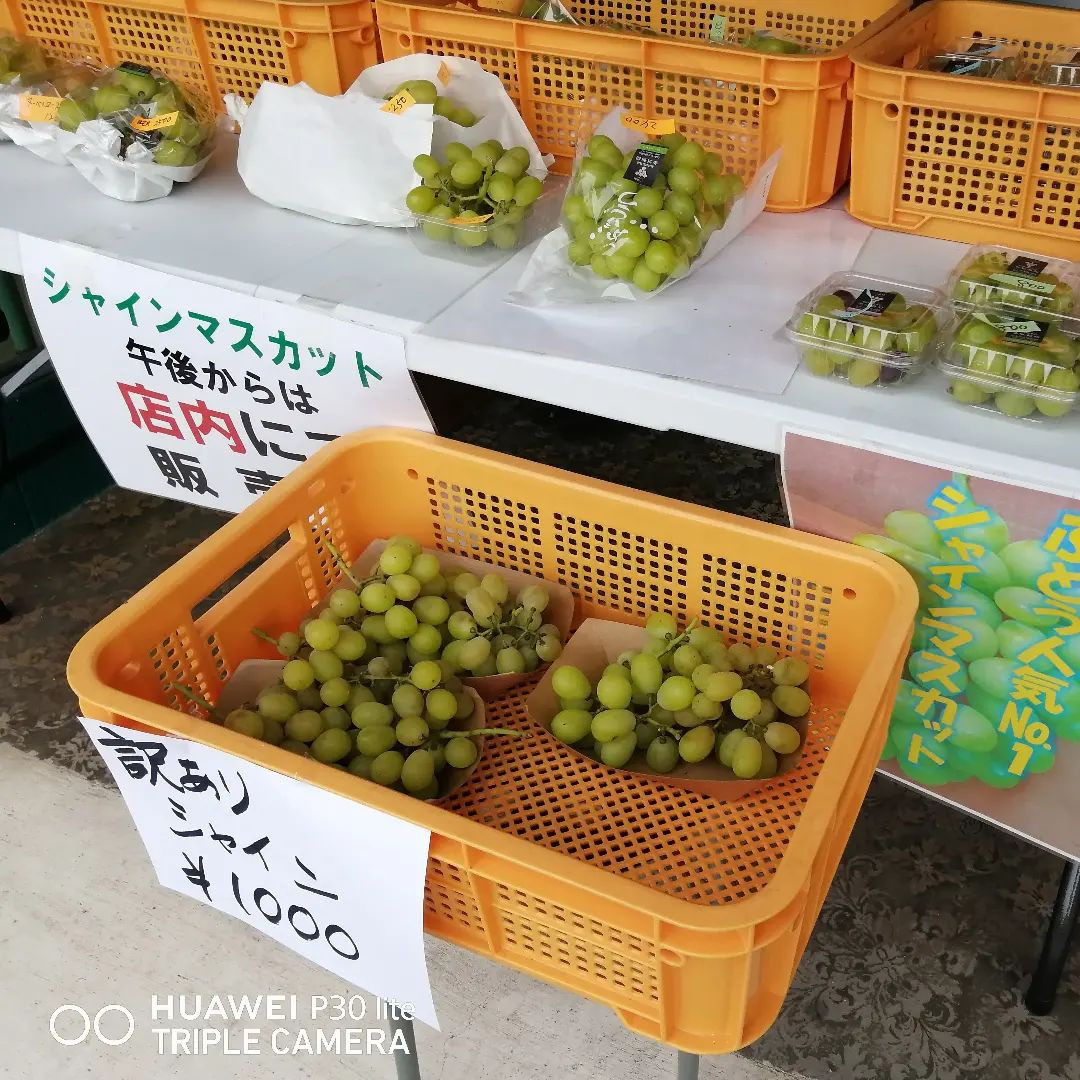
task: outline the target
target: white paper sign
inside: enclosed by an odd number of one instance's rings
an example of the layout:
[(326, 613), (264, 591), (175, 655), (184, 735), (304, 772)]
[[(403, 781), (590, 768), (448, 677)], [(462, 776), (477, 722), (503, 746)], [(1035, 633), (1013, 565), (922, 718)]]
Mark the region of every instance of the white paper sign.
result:
[(406, 367), (403, 337), (350, 323), (304, 307), (265, 300), (112, 259), (82, 248), (21, 235), (22, 265), (30, 301), (59, 378), (89, 436), (120, 486), (230, 511), (242, 509), (331, 439), (375, 424), (433, 430)]
[(80, 718), (119, 787), (162, 885), (238, 918), (348, 982), (386, 1000), (409, 1006), (414, 1017), (438, 1029), (425, 961), (423, 935), (423, 906), (430, 831), (207, 746), (170, 736), (146, 733)]

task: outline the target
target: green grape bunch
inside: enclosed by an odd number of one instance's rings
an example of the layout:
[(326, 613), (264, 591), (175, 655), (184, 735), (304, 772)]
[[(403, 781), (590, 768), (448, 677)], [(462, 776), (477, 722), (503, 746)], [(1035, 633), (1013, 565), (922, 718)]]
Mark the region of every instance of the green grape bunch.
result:
[[(607, 134), (594, 135), (587, 144), (587, 151), (578, 164), (562, 206), (562, 224), (570, 240), (566, 252), (570, 263), (602, 279), (619, 279), (648, 294), (669, 280), (684, 276), (701, 253), (711, 234), (725, 222), (733, 201), (744, 191), (740, 177), (726, 171), (722, 158), (676, 132), (640, 143), (624, 154)], [(647, 185), (628, 178), (643, 155), (659, 163), (653, 180)]]
[(543, 192), (544, 181), (528, 173), (531, 162), (530, 150), (521, 146), (505, 148), (495, 139), (490, 139), (471, 149), (461, 142), (451, 142), (445, 148), (442, 161), (432, 154), (421, 154), (414, 159), (413, 166), (422, 183), (408, 192), (404, 204), (416, 217), (422, 232), (430, 239), (469, 249), (489, 246), (503, 250), (518, 248), (525, 235), (524, 224)]
[(770, 645), (727, 644), (720, 631), (693, 623), (680, 631), (674, 616), (654, 611), (645, 622), (647, 641), (642, 650), (625, 652), (602, 670), (594, 684), (579, 667), (564, 663), (553, 670), (551, 684), (560, 706), (548, 727), (556, 739), (614, 768), (633, 768), (635, 760), (657, 773), (669, 773), (681, 764), (696, 765), (712, 757), (741, 779), (766, 779), (776, 775), (783, 756), (799, 750), (803, 736), (793, 722), (808, 714), (812, 703), (806, 687), (810, 669), (804, 660), (791, 656), (783, 657)]
[[(84, 122), (100, 118), (109, 122), (123, 136), (120, 156), (124, 157), (132, 144), (138, 143), (152, 149), (154, 163), (165, 166), (182, 167), (194, 165), (204, 156), (213, 132), (213, 122), (200, 117), (195, 106), (175, 83), (163, 75), (156, 74), (147, 66), (129, 62), (119, 65), (94, 84), (80, 85), (70, 90), (59, 104), (57, 122), (64, 131), (74, 132)], [(170, 123), (163, 127), (146, 127), (144, 121), (152, 121), (155, 117), (170, 118)]]
[[(468, 570), (442, 565), (436, 553), (426, 552), (410, 537), (396, 536), (384, 548), (365, 579), (357, 578), (334, 546), (330, 551), (352, 586), (335, 589), (318, 618), (304, 620), (298, 633), (287, 632), (275, 638), (258, 629), (256, 633), (273, 643), (282, 657), (305, 659), (304, 650), (336, 653), (344, 663), (364, 664), (382, 658), (397, 677), (409, 666), (433, 660), (446, 664), (453, 674), (469, 678), (528, 673), (557, 658), (562, 652), (562, 632), (557, 625), (543, 621), (551, 596), (541, 580), (531, 581), (513, 595), (508, 581), (494, 569), (482, 576)], [(312, 624), (320, 620), (330, 628)]]
[(28, 86), (41, 82), (53, 64), (45, 50), (39, 43), (30, 39), (19, 39), (5, 32), (0, 34), (0, 85)]
[[(1075, 320), (1062, 320), (1061, 326), (1019, 308), (994, 308), (968, 314), (956, 328), (946, 346), (939, 366), (951, 377), (949, 392), (954, 400), (962, 404), (991, 407), (1012, 418), (1060, 418), (1072, 410), (1080, 396), (1080, 324)], [(1066, 332), (1066, 325), (1075, 332)]]
[(755, 30), (743, 39), (739, 44), (743, 48), (761, 53), (777, 55), (804, 55), (813, 52), (811, 48), (796, 39), (776, 34), (768, 30)]
[(789, 335), (799, 347), (803, 365), (815, 376), (840, 378), (857, 387), (896, 385), (921, 368), (921, 361), (933, 342), (939, 328), (934, 309), (905, 295), (899, 286), (878, 293), (887, 303), (881, 311), (873, 305), (859, 305), (869, 292), (851, 283), (829, 290), (830, 281), (816, 296), (812, 295), (788, 326)]
[(402, 93), (409, 93), (417, 104), (431, 104), (435, 115), (441, 117), (461, 127), (473, 127), (480, 119), (468, 108), (455, 102), (447, 95), (440, 95), (434, 82), (423, 79), (415, 79), (402, 82), (392, 91), (384, 96), (384, 100), (389, 100)]
[(442, 565), (437, 554), (424, 551), (415, 539), (401, 535), (391, 537), (364, 579), (356, 576), (335, 546), (327, 545), (348, 584), (332, 590), (320, 611), (303, 619), (296, 628), (275, 634), (253, 627), (253, 635), (272, 644), (284, 662), (279, 681), (261, 691), (254, 700), (224, 715), (184, 686), (175, 687), (225, 727), (426, 800), (444, 792), (438, 781), (445, 768), (467, 769), (477, 761), (481, 736), (521, 737), (522, 732), (498, 727), (461, 728), (476, 711), (476, 701), (462, 677), (529, 672), (560, 655), (562, 648), (560, 629), (542, 620), (550, 598), (542, 583), (529, 583), (514, 596), (506, 579), (495, 570), (483, 576)]

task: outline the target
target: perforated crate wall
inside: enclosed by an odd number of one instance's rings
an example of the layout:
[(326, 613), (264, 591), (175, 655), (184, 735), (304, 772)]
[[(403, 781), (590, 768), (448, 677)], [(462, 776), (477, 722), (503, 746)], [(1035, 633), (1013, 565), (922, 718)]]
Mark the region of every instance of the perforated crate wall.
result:
[[(722, 155), (746, 181), (778, 147), (784, 150), (767, 203), (772, 210), (801, 210), (828, 200), (846, 178), (848, 159), (846, 82), (850, 73), (849, 49), (895, 18), (908, 6), (879, 0), (861, 4), (857, 16), (850, 5), (836, 0), (789, 0), (782, 9), (752, 4), (694, 4), (686, 0), (629, 3), (624, 0), (584, 0), (573, 9), (585, 26), (577, 27), (490, 15), (436, 2), (416, 3), (379, 0), (379, 34), (386, 60), (415, 52), (458, 55), (475, 60), (500, 76), (542, 150), (555, 156), (557, 171), (568, 172), (580, 137), (588, 137), (601, 118), (615, 106), (676, 118), (683, 133)], [(795, 36), (817, 51), (811, 56), (775, 56), (705, 43), (715, 14), (725, 14), (734, 33), (763, 28)], [(633, 33), (611, 28), (618, 23)]]
[[(853, 165), (850, 210), (855, 216), (880, 227), (970, 242), (999, 242), (1067, 258), (1080, 259), (1080, 96), (1073, 90), (1044, 88), (1030, 82), (1040, 61), (1056, 49), (1077, 46), (1080, 36), (1075, 11), (960, 0), (938, 0), (915, 11), (854, 53)], [(918, 70), (930, 55), (965, 35), (1018, 45), (1024, 52), (1024, 72), (1017, 84), (948, 76)]]
[(340, 3), (282, 4), (261, 0), (243, 4), (243, 19), (234, 17), (238, 7), (229, 0), (189, 0), (184, 11), (144, 4), (118, 6), (89, 0), (0, 0), (0, 25), (39, 40), (53, 56), (71, 59), (90, 58), (111, 66), (129, 60), (148, 63), (165, 72), (206, 109), (223, 112), (222, 96), (233, 92), (250, 100), (264, 81), (287, 83), (305, 82), (321, 93), (336, 94), (347, 88), (364, 68), (378, 62), (372, 0), (346, 0)]
[[(84, 714), (104, 721), (173, 731), (421, 824), (432, 834), (424, 901), (427, 931), (609, 1005), (633, 1030), (696, 1052), (729, 1052), (756, 1038), (776, 1017), (880, 753), (917, 602), (914, 585), (900, 567), (871, 552), (665, 500), (422, 435), (371, 431), (335, 441), (86, 635), (71, 658), (68, 674)], [(281, 633), (343, 581), (330, 545), (353, 561), (373, 539), (397, 533), (413, 534), (424, 546), (475, 556), (567, 584), (575, 592), (578, 619), (595, 616), (639, 623), (654, 606), (695, 617), (747, 642), (770, 641), (812, 663), (813, 704), (803, 756), (792, 772), (737, 802), (724, 802), (585, 760), (533, 723), (523, 706), (532, 682), (488, 703), (488, 723), (525, 732), (523, 740), (490, 739), (470, 781), (435, 806), (207, 723), (192, 705), (177, 702), (171, 683), (182, 680), (214, 701), (238, 660), (273, 653), (250, 633), (253, 625)]]

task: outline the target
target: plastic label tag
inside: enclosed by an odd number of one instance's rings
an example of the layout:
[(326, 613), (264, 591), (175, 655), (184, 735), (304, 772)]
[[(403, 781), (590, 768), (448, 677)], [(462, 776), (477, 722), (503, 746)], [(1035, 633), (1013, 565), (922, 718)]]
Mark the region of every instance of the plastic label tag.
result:
[(965, 59), (957, 57), (949, 60), (942, 66), (941, 73), (954, 74), (964, 74), (978, 69), (981, 63), (980, 59)]
[(490, 213), (488, 214), (469, 218), (461, 216), (456, 216), (449, 219), (443, 219), (443, 223), (453, 225), (479, 225), (491, 219), (494, 215)]
[(975, 317), (999, 330), (1006, 342), (1021, 344), (1037, 344), (1041, 343), (1049, 328), (1049, 323), (1032, 320), (1011, 319), (1006, 316), (998, 316), (980, 313)]
[(1055, 286), (1051, 283), (1033, 280), (1040, 274), (1044, 272), (1048, 265), (1047, 261), (1019, 255), (1011, 261), (1004, 272), (991, 275), (991, 280), (1004, 285), (1043, 295), (1052, 294)]
[(417, 103), (415, 99), (408, 91), (402, 91), (393, 96), (385, 102), (381, 109), (383, 111), (398, 115), (406, 111)]
[(726, 39), (726, 25), (727, 15), (715, 14), (712, 18), (709, 31), (708, 40), (713, 43), (723, 43)]
[(628, 113), (624, 113), (621, 117), (621, 123), (629, 129), (649, 135), (662, 135), (674, 133), (676, 129), (675, 119), (668, 117), (649, 117)]
[(437, 77), (439, 81), (443, 86), (447, 86), (451, 79), (451, 73), (445, 61), (441, 62), (437, 73)]
[(27, 122), (56, 123), (62, 98), (45, 95), (23, 94), (19, 98), (19, 115), (20, 119)]
[(897, 292), (869, 289), (863, 289), (844, 310), (836, 313), (836, 317), (847, 319), (867, 316), (874, 317), (882, 315), (897, 296)]
[(666, 146), (644, 143), (637, 147), (625, 173), (624, 178), (642, 186), (651, 186), (659, 174), (664, 157), (669, 150)]
[(178, 110), (150, 117), (137, 116), (132, 118), (130, 125), (133, 131), (144, 133), (170, 127), (177, 122), (179, 115)]
[(125, 61), (118, 66), (118, 70), (141, 75), (150, 75), (153, 69), (149, 66), (130, 61)]

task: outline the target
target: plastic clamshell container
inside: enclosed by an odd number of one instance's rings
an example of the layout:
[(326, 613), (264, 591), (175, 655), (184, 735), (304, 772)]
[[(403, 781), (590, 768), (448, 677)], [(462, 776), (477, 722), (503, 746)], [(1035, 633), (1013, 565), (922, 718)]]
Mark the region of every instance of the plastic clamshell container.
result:
[[(415, 432), (371, 429), (335, 440), (88, 632), (69, 657), (68, 678), (85, 716), (112, 724), (177, 733), (430, 829), (424, 927), (430, 933), (612, 1007), (628, 1028), (693, 1053), (727, 1053), (754, 1041), (774, 1022), (790, 985), (881, 754), (919, 599), (914, 581), (898, 563), (858, 547), (670, 500)], [(476, 557), (565, 583), (575, 594), (578, 617), (641, 623), (654, 607), (701, 619), (737, 639), (767, 642), (810, 663), (815, 697), (800, 765), (778, 783), (728, 803), (586, 762), (539, 731), (524, 709), (531, 683), (486, 704), (486, 723), (526, 731), (525, 740), (488, 738), (482, 760), (469, 781), (438, 804), (427, 803), (307, 760), (182, 711), (170, 683), (181, 681), (212, 700), (240, 662), (253, 656), (251, 627), (265, 625), (282, 611), (304, 612), (342, 582), (328, 542), (351, 561), (377, 536), (408, 533), (425, 546)], [(628, 828), (628, 822), (659, 822), (656, 828)]]
[(210, 112), (224, 112), (223, 96), (231, 92), (251, 100), (263, 82), (306, 83), (319, 93), (336, 96), (348, 88), (364, 68), (378, 63), (378, 46), (372, 0), (326, 0), (287, 2), (270, 0), (139, 0), (119, 6), (99, 0), (0, 0), (0, 26), (38, 40), (52, 56), (78, 60), (93, 59), (110, 68), (126, 60), (151, 64), (165, 73)]
[[(645, 115), (674, 118), (683, 134), (717, 153), (746, 183), (779, 147), (784, 151), (769, 191), (767, 210), (798, 212), (826, 202), (843, 185), (848, 173), (850, 51), (907, 11), (909, 1), (789, 0), (778, 6), (759, 2), (698, 4), (692, 0), (647, 0), (629, 5), (620, 0), (582, 0), (571, 5), (578, 27), (470, 10), (455, 0), (379, 0), (379, 35), (385, 60), (413, 53), (460, 55), (475, 60), (500, 76), (542, 152), (555, 155), (554, 172), (571, 173), (578, 139), (588, 137), (605, 114), (619, 106)], [(726, 18), (725, 33), (740, 37), (753, 30), (770, 30), (796, 39), (815, 51), (805, 55), (768, 54), (708, 40), (714, 16)]]
[(1016, 46), (969, 36), (955, 42), (948, 48), (930, 57), (927, 63), (927, 69), (938, 73), (980, 78), (1007, 80), (1015, 79), (1021, 70), (1022, 62), (1022, 51)]
[[(856, 217), (876, 227), (976, 244), (995, 243), (1076, 260), (1080, 254), (1080, 200), (1077, 196), (1076, 160), (1080, 157), (1080, 97), (1070, 88), (1051, 88), (1027, 81), (1030, 72), (1050, 54), (1075, 45), (1078, 31), (1076, 10), (980, 0), (929, 0), (854, 49), (851, 182), (848, 209)], [(1022, 46), (1027, 60), (1017, 82), (961, 78), (925, 71), (925, 59), (965, 34)]]
[(1035, 319), (1030, 311), (1000, 307), (971, 313), (940, 338), (937, 365), (950, 380), (949, 393), (956, 402), (1000, 412), (1017, 419), (1060, 418), (1073, 410), (1080, 398), (1080, 377), (1075, 368), (1080, 359), (1080, 319), (1053, 320)]
[[(857, 386), (896, 386), (922, 371), (938, 331), (948, 318), (949, 306), (940, 290), (846, 271), (832, 276), (800, 301), (784, 329), (787, 336), (799, 347), (802, 363), (813, 374), (838, 378)], [(916, 308), (916, 314), (905, 318), (902, 311)], [(902, 301), (905, 307), (897, 312), (897, 301)]]
[(1056, 87), (1080, 88), (1080, 47), (1055, 51), (1040, 64), (1034, 76), (1034, 82), (1041, 85)]
[(994, 245), (980, 245), (971, 250), (957, 265), (950, 276), (947, 288), (954, 306), (961, 311), (997, 306), (1025, 309), (1045, 319), (1074, 314), (1080, 295), (1080, 268), (1068, 261)]
[(417, 249), (432, 256), (473, 263), (494, 263), (503, 261), (512, 253), (531, 243), (556, 226), (561, 191), (553, 198), (551, 190), (546, 190), (528, 209), (520, 223), (508, 224), (493, 216), (472, 224), (460, 218), (442, 219), (429, 214), (416, 214), (407, 230)]

